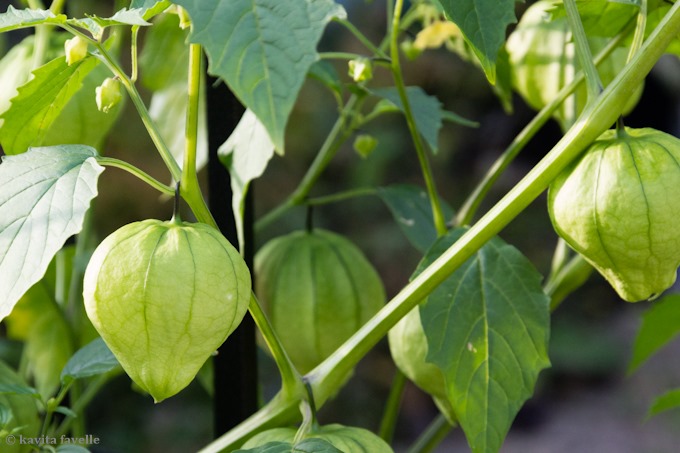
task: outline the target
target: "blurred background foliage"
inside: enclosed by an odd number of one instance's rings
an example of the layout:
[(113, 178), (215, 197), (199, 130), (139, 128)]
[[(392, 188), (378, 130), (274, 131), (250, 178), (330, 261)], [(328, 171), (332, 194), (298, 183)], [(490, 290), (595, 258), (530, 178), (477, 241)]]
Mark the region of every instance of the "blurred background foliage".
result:
[[(645, 304), (631, 305), (620, 301), (600, 276), (594, 274), (586, 285), (571, 295), (553, 315), (551, 350), (552, 368), (541, 374), (536, 394), (519, 414), (502, 452), (595, 451), (607, 452), (678, 451), (680, 414), (671, 412), (644, 422), (647, 407), (655, 395), (680, 382), (680, 344), (668, 348), (631, 377), (625, 374), (633, 339)], [(440, 195), (456, 210), (487, 169), (534, 114), (516, 95), (512, 100), (513, 113), (506, 112), (480, 70), (447, 49), (427, 50), (414, 61), (404, 60), (406, 84), (417, 85), (439, 98), (445, 108), (481, 124), (477, 129), (446, 123), (439, 137), (439, 153), (431, 158)], [(105, 388), (91, 406), (86, 431), (103, 439), (96, 452), (192, 452), (211, 441), (211, 398), (198, 383), (159, 405), (131, 389), (129, 378), (122, 375)], [(378, 269), (390, 298), (405, 284), (421, 257), (400, 231), (383, 202), (374, 195), (314, 208), (314, 224), (345, 235), (356, 243)], [(262, 177), (253, 184), (256, 219), (273, 208), (295, 189), (338, 115), (334, 97), (320, 83), (309, 79), (303, 88), (287, 129), (285, 157), (275, 157)], [(376, 150), (363, 159), (346, 143), (312, 192), (312, 196), (328, 195), (348, 189), (406, 183), (424, 185), (403, 117), (392, 115), (371, 123), (365, 131), (379, 140)], [(321, 420), (377, 429), (394, 371), (385, 340), (359, 366), (349, 384), (320, 413)], [(169, 219), (173, 203), (128, 174), (111, 168), (102, 175), (95, 207), (95, 227), (100, 239), (126, 223), (146, 218)], [(666, 55), (648, 78), (642, 100), (625, 121), (631, 127), (654, 127), (680, 137), (680, 60)], [(544, 196), (540, 197), (500, 235), (527, 255), (543, 274), (547, 276), (557, 237), (551, 227)], [(129, 161), (165, 182), (170, 179), (130, 102), (100, 153)], [(559, 125), (551, 121), (530, 143), (495, 186), (479, 212), (488, 209), (536, 163), (560, 137)], [(394, 446), (398, 452), (405, 449), (437, 414), (428, 396), (409, 384), (405, 392)], [(344, 0), (350, 20), (375, 43), (385, 35), (384, 1)], [(258, 249), (267, 239), (304, 227), (306, 212), (298, 207), (256, 236)], [(319, 50), (362, 53), (363, 49), (347, 31), (331, 23)], [(68, 14), (96, 13), (105, 17), (114, 9), (114, 0), (68, 0)], [(279, 389), (276, 369), (267, 356), (259, 354), (263, 400)], [(468, 451), (462, 434), (454, 431), (437, 451)], [(2, 356), (16, 365), (20, 343), (0, 342)], [(372, 86), (391, 86), (389, 72), (377, 66)], [(348, 82), (346, 61), (331, 61), (339, 74)], [(6, 37), (5, 50), (26, 33), (14, 33)], [(528, 6), (518, 3), (518, 15)], [(10, 3), (1, 1), (2, 11)]]

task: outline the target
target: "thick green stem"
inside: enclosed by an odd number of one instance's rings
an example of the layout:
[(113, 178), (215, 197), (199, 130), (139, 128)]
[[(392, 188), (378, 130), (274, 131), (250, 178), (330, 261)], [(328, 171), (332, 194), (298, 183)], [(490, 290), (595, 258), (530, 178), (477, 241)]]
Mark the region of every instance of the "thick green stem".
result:
[[(550, 182), (599, 135), (613, 124), (628, 99), (628, 93), (640, 84), (680, 29), (680, 2), (676, 2), (659, 24), (636, 57), (627, 65), (604, 91), (596, 102), (587, 107), (575, 123), (549, 153), (501, 200), (454, 244), (396, 295), (393, 299), (335, 352), (306, 376), (314, 389), (315, 402), (318, 408), (340, 388), (348, 371), (405, 315), (490, 239), (499, 232), (545, 190)], [(264, 408), (202, 450), (203, 453), (217, 452), (235, 446), (254, 433), (274, 425), (277, 421), (294, 415), (298, 402), (286, 397), (280, 392)]]
[[(489, 169), (484, 177), (459, 210), (455, 220), (456, 225), (467, 225), (471, 223), (480, 205), (493, 185), (526, 145), (551, 117), (568, 96), (575, 92), (584, 80), (584, 73), (579, 71), (572, 82), (561, 89), (553, 100), (542, 108), (540, 112), (532, 119), (514, 139), (508, 147)], [(614, 51), (627, 35), (627, 26), (625, 31), (609, 42), (606, 47), (599, 52), (595, 59), (595, 64), (599, 65)]]
[(574, 124), (546, 156), (513, 188), (454, 244), (403, 289), (334, 353), (308, 374), (315, 390), (316, 401), (319, 406), (332, 395), (342, 383), (343, 376), (404, 316), (490, 239), (496, 235), (546, 189), (551, 181), (576, 157), (605, 130), (613, 124), (628, 100), (628, 94), (639, 85), (676, 35), (680, 25), (680, 2), (677, 2), (670, 10), (633, 60), (625, 67), (603, 92), (598, 100), (588, 106)]
[(130, 163), (114, 158), (98, 156), (96, 159), (100, 165), (114, 167), (124, 170), (150, 185), (152, 187), (164, 194), (169, 195), (174, 195), (175, 189), (163, 183), (162, 183)]
[(396, 0), (394, 10), (391, 30), (390, 47), (392, 73), (399, 96), (402, 103), (405, 117), (418, 158), (425, 182), (431, 206), (434, 224), (439, 235), (445, 234), (447, 230), (446, 221), (444, 217), (439, 198), (436, 188), (430, 164), (420, 133), (417, 129), (412, 109), (407, 95), (400, 64), (399, 55), (398, 37), (400, 28), (400, 21), (403, 4), (403, 0)]
[(198, 179), (196, 167), (198, 126), (200, 91), (202, 68), (202, 47), (197, 44), (190, 44), (189, 51), (188, 99), (187, 106), (185, 138), (185, 149), (181, 177), (181, 185), (182, 195), (189, 205), (199, 221), (217, 228), (217, 225), (204, 200)]
[(592, 102), (599, 95), (602, 90), (602, 84), (600, 80), (599, 74), (593, 62), (592, 56), (586, 34), (576, 5), (575, 0), (564, 0), (564, 3), (570, 28), (575, 42), (577, 57), (582, 69), (585, 74), (588, 97), (588, 102)]

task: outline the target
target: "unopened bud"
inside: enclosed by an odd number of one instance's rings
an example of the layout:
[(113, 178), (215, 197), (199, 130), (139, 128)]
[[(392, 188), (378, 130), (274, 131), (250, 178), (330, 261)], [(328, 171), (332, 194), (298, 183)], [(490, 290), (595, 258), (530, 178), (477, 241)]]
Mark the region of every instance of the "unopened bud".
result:
[(98, 109), (103, 112), (106, 113), (121, 101), (122, 97), (122, 89), (120, 80), (116, 78), (107, 78), (100, 86), (96, 88), (96, 101)]
[(76, 36), (72, 38), (65, 41), (64, 46), (66, 58), (66, 61), (69, 66), (83, 59), (87, 56), (88, 48), (88, 44), (87, 40), (79, 36)]

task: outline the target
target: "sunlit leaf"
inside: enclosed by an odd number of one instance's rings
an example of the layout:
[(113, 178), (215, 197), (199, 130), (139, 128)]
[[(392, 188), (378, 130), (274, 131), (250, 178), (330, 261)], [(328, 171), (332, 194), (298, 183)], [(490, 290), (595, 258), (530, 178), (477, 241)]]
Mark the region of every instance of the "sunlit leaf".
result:
[(97, 64), (98, 60), (93, 57), (86, 58), (69, 66), (63, 56), (52, 61), (34, 71), (34, 78), (18, 89), (19, 94), (12, 99), (11, 106), (1, 117), (4, 121), (0, 130), (0, 142), (6, 154), (17, 154), (25, 152), (30, 146), (40, 146), (51, 125), (59, 116), (70, 100), (81, 87), (83, 80)]
[(0, 13), (0, 33), (41, 24), (59, 24), (66, 22), (66, 15), (56, 15), (50, 10), (17, 9), (10, 5), (5, 13)]
[(496, 80), (496, 65), (498, 52), (504, 44), (508, 25), (516, 22), (515, 11), (516, 0), (439, 0), (448, 18), (460, 28), (466, 41), (471, 47), (478, 59), (489, 81), (494, 84)]
[(239, 243), (244, 245), (243, 228), (244, 202), (250, 182), (262, 175), (268, 163), (274, 154), (274, 146), (265, 128), (251, 110), (246, 111), (230, 137), (218, 150), (218, 154), (222, 162), (229, 171), (231, 176), (232, 200), (232, 207), (236, 221)]
[(84, 216), (97, 192), (96, 184), (99, 175), (104, 169), (95, 161), (96, 151), (92, 148), (80, 145), (66, 145), (32, 149), (25, 153), (15, 156), (5, 156), (0, 165), (0, 208), (0, 289), (0, 319), (7, 316), (21, 296), (44, 275), (51, 260), (70, 236), (79, 232), (82, 227)]
[(161, 13), (171, 5), (171, 2), (168, 0), (132, 0), (130, 7), (130, 9), (143, 9), (143, 18), (147, 20), (156, 15)]

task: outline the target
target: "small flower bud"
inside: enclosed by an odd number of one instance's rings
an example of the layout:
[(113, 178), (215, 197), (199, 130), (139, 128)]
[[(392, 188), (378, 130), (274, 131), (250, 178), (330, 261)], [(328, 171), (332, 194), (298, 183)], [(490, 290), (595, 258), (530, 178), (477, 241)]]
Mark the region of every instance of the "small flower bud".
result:
[(372, 64), (370, 60), (366, 58), (359, 58), (349, 61), (349, 74), (355, 82), (359, 82), (366, 81), (371, 79), (373, 75), (372, 70)]
[(88, 44), (87, 40), (79, 36), (76, 36), (72, 38), (65, 41), (64, 46), (67, 64), (70, 65), (84, 59), (87, 55), (88, 49)]
[(110, 109), (119, 103), (122, 98), (122, 93), (121, 82), (116, 78), (107, 78), (100, 86), (96, 88), (96, 101), (98, 109), (104, 113), (108, 113)]

